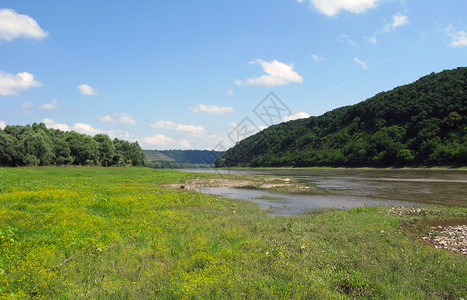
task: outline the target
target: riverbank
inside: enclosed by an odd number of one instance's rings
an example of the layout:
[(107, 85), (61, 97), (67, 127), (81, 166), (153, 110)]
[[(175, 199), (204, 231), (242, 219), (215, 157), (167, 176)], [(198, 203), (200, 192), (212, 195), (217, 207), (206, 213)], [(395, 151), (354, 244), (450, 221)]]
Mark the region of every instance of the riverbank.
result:
[(347, 210), (319, 209), (297, 216), (268, 218), (265, 211), (250, 202), (222, 198), (179, 188), (185, 183), (198, 177), (216, 179), (220, 174), (199, 174), (143, 168), (75, 168), (38, 167), (34, 168), (0, 168), (0, 298), (189, 299), (323, 299), (375, 298), (420, 299), (458, 299), (467, 296), (467, 256), (436, 248), (422, 239), (422, 232), (404, 231), (405, 226), (423, 222), (467, 217), (467, 207), (442, 207), (424, 208), (423, 213), (398, 215), (385, 207), (363, 207)]
[(270, 170), (281, 169), (288, 170), (286, 169), (321, 170), (346, 169), (353, 169), (360, 170), (358, 169), (381, 170), (420, 170), (418, 169), (427, 170), (431, 169), (436, 170), (467, 170), (467, 166), (436, 166), (420, 165), (415, 166), (383, 166), (379, 167), (375, 166), (363, 167), (353, 167), (349, 166), (345, 167), (325, 166), (303, 167), (284, 166), (278, 167), (234, 167), (226, 168), (228, 167), (218, 168), (214, 168), (217, 170)]

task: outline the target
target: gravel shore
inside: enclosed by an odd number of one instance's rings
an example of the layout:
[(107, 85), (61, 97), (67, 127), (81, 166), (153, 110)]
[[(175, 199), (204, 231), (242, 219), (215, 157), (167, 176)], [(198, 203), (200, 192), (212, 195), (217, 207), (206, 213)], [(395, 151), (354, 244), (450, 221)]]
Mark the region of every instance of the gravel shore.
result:
[(440, 249), (445, 249), (451, 252), (455, 253), (459, 253), (467, 255), (467, 225), (460, 225), (456, 226), (441, 226), (431, 227), (431, 230), (428, 235), (421, 238), (424, 240), (433, 243), (435, 248)]
[[(434, 245), (435, 248), (440, 249), (444, 249), (454, 253), (459, 253), (467, 255), (467, 225), (463, 224), (457, 224), (459, 225), (443, 226), (434, 226), (430, 227), (430, 231), (426, 235), (422, 237), (422, 240), (426, 241)], [(435, 213), (439, 213), (439, 210), (436, 210), (425, 208), (391, 207), (393, 208), (389, 211), (398, 216), (408, 215), (409, 216), (426, 216)]]

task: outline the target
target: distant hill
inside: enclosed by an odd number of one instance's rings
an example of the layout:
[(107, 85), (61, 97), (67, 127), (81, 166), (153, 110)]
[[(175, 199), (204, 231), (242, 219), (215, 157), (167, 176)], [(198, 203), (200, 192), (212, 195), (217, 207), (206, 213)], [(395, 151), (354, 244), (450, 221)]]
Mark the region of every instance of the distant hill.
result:
[(388, 92), (383, 92), (355, 105), (338, 108), (320, 116), (286, 122), (273, 126), (243, 140), (225, 152), (216, 162), (216, 166), (222, 167), (233, 166), (259, 167), (264, 166), (292, 166), (296, 167), (315, 166), (395, 166), (418, 165), (467, 165), (467, 67), (461, 67), (456, 69), (430, 74), (410, 84), (398, 87)]
[(150, 166), (159, 168), (163, 168), (204, 167), (210, 167), (214, 166), (215, 160), (224, 153), (220, 151), (198, 150), (143, 150), (145, 154), (147, 160)]
[(147, 161), (150, 162), (162, 161), (173, 162), (176, 160), (164, 154), (160, 151), (156, 150), (143, 150), (144, 153)]

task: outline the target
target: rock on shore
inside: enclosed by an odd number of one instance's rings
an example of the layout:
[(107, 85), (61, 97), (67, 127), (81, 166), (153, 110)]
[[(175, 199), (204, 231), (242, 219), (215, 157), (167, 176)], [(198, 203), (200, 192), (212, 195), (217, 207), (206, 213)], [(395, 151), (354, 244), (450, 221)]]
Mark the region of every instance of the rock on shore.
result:
[(428, 241), (434, 244), (436, 248), (441, 249), (439, 248), (445, 249), (451, 252), (467, 255), (467, 225), (459, 225), (457, 226), (450, 226), (442, 227), (444, 226), (431, 227), (432, 230), (429, 232), (428, 236), (422, 237), (423, 240)]

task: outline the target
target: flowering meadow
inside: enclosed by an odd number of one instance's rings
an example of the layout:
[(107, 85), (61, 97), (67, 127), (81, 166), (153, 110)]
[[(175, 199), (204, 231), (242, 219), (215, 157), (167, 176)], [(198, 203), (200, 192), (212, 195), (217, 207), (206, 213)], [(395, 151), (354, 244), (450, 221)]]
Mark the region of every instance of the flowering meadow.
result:
[(181, 183), (198, 176), (219, 176), (215, 174), (201, 174), (133, 167), (126, 168), (76, 167), (27, 167), (21, 168), (0, 168), (0, 298), (145, 299), (213, 299), (226, 298), (288, 299), (402, 298), (445, 299), (467, 297), (467, 256), (438, 249), (419, 239), (419, 232), (403, 228), (427, 219), (450, 218), (467, 218), (467, 208), (436, 208), (431, 216), (394, 215), (389, 208), (361, 208), (349, 210), (319, 210), (295, 217), (268, 217), (267, 212), (250, 202), (233, 200), (181, 189), (167, 188), (168, 184)]

